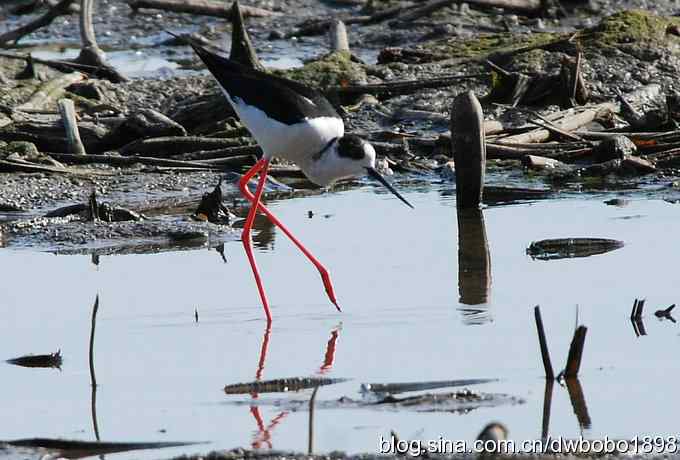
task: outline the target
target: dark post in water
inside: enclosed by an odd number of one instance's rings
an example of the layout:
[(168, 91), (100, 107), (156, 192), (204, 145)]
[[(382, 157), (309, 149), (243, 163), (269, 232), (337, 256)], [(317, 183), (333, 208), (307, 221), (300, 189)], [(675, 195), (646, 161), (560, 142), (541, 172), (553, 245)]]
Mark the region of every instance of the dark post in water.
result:
[(482, 202), (486, 157), (485, 135), (483, 125), (483, 112), (480, 104), (472, 91), (457, 96), (454, 100), (451, 111), (451, 144), (455, 166), (457, 205), (459, 209), (477, 209)]

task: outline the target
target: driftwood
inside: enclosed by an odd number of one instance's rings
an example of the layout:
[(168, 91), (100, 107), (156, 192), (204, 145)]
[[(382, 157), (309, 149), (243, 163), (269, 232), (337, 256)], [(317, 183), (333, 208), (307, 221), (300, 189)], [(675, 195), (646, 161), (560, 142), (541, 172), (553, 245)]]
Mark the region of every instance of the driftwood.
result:
[[(134, 10), (145, 9), (158, 9), (181, 13), (218, 17), (233, 20), (233, 12), (230, 7), (220, 2), (203, 0), (127, 0), (128, 5)], [(275, 12), (261, 8), (246, 6), (240, 6), (240, 10), (243, 17), (267, 17), (278, 16), (282, 13)]]
[(285, 378), (273, 380), (257, 381), (245, 383), (229, 384), (224, 387), (224, 392), (229, 395), (241, 394), (264, 393), (276, 393), (295, 392), (316, 387), (341, 383), (347, 381), (347, 379), (335, 378), (309, 377), (294, 377), (292, 378)]
[(60, 369), (62, 364), (62, 356), (59, 349), (57, 352), (49, 354), (39, 355), (28, 355), (6, 360), (7, 363), (23, 367), (36, 368), (56, 368)]
[(74, 104), (72, 100), (68, 99), (62, 99), (58, 101), (58, 106), (60, 111), (71, 153), (82, 155), (87, 154), (79, 134)]
[(440, 381), (406, 382), (404, 383), (369, 383), (361, 385), (361, 393), (387, 394), (395, 394), (407, 392), (422, 391), (445, 388), (451, 387), (466, 386), (489, 383), (498, 381), (498, 379), (491, 379), (486, 378), (482, 379), (467, 379)]
[(105, 78), (115, 83), (128, 80), (114, 68), (106, 62), (104, 53), (98, 46), (95, 35), (93, 23), (94, 7), (94, 0), (81, 0), (80, 22), (79, 20), (82, 46), (81, 52), (74, 62), (81, 65), (89, 66), (93, 68), (91, 74), (101, 78)]
[[(243, 147), (245, 142), (240, 138), (215, 138), (191, 136), (163, 136), (137, 140), (120, 148), (119, 151), (122, 155), (146, 155), (151, 154), (156, 157), (164, 157), (185, 154), (189, 154), (193, 152), (218, 150), (222, 152), (220, 156), (229, 156), (224, 150), (233, 147)], [(244, 154), (242, 150), (233, 155)], [(187, 159), (201, 159), (199, 158), (184, 158)]]
[(346, 27), (344, 23), (340, 20), (336, 20), (331, 23), (329, 32), (330, 40), (330, 47), (331, 51), (336, 52), (349, 52), (350, 50), (348, 37)]
[(625, 245), (622, 241), (602, 238), (562, 238), (558, 239), (549, 239), (532, 242), (525, 252), (534, 259), (547, 260), (553, 260), (567, 258), (587, 257), (604, 253), (619, 249)]
[(558, 160), (534, 155), (525, 155), (522, 159), (523, 166), (529, 169), (536, 170), (541, 170), (563, 168), (568, 166)]
[(394, 96), (407, 94), (411, 94), (422, 89), (448, 87), (459, 81), (470, 79), (488, 78), (489, 74), (484, 73), (482, 74), (460, 75), (444, 76), (433, 78), (415, 80), (395, 81), (376, 84), (356, 85), (352, 85), (333, 87), (326, 90), (327, 95), (333, 96), (370, 94), (378, 96)]
[(49, 25), (56, 18), (62, 15), (70, 13), (69, 9), (74, 0), (62, 0), (53, 7), (52, 7), (43, 15), (31, 22), (14, 30), (5, 33), (0, 36), (0, 46), (4, 46), (11, 42), (16, 42), (23, 37), (41, 28)]
[[(45, 165), (33, 163), (27, 161), (13, 160), (6, 160), (0, 160), (0, 172), (5, 172), (52, 173), (56, 173), (69, 174), (88, 177), (95, 175), (110, 175), (106, 172), (54, 166)], [(73, 155), (82, 158), (89, 157), (89, 155)]]
[(59, 161), (68, 164), (92, 164), (97, 163), (115, 166), (130, 166), (138, 164), (153, 166), (188, 167), (207, 169), (217, 169), (214, 165), (197, 162), (174, 160), (161, 158), (137, 156), (129, 157), (102, 155), (79, 155), (60, 153), (49, 153), (50, 156)]
[(172, 156), (174, 159), (183, 160), (193, 160), (198, 161), (233, 158), (241, 158), (245, 156), (253, 158), (258, 158), (262, 156), (262, 148), (256, 145), (251, 146), (231, 147), (213, 150), (200, 150)]
[[(563, 118), (551, 121), (559, 130), (568, 132), (573, 131), (589, 123), (599, 117), (604, 117), (612, 114), (618, 112), (619, 108), (615, 103), (603, 103), (597, 105), (563, 113)], [(545, 128), (541, 128), (524, 133), (509, 136), (501, 138), (504, 143), (531, 143), (544, 142), (550, 138), (551, 131)]]
[[(70, 147), (65, 134), (63, 125), (58, 118), (53, 121), (37, 122), (16, 122), (0, 129), (0, 139), (8, 142), (17, 141), (31, 142), (41, 151), (70, 152)], [(90, 122), (81, 122), (78, 127), (81, 138), (87, 152), (96, 153), (104, 151), (110, 144), (110, 140), (115, 132), (103, 125)]]
[(579, 176), (603, 176), (611, 174), (618, 174), (622, 175), (633, 174), (646, 174), (656, 172), (656, 167), (651, 162), (645, 159), (631, 155), (627, 155), (621, 159), (616, 159), (578, 169)]
[(74, 459), (85, 457), (131, 451), (185, 446), (199, 444), (195, 442), (151, 442), (137, 443), (77, 441), (61, 439), (35, 438), (23, 439), (0, 441), (0, 443), (16, 447), (41, 448), (51, 451), (57, 451), (52, 454), (60, 457)]
[(19, 110), (43, 110), (47, 107), (54, 104), (59, 99), (63, 96), (66, 87), (74, 83), (82, 81), (85, 77), (80, 73), (75, 72), (73, 73), (65, 74), (57, 77), (41, 85), (36, 92), (32, 95), (28, 101), (16, 107)]
[(243, 19), (242, 8), (237, 0), (233, 4), (231, 10), (232, 33), (231, 42), (230, 59), (254, 69), (264, 70), (264, 67), (259, 60), (246, 29)]

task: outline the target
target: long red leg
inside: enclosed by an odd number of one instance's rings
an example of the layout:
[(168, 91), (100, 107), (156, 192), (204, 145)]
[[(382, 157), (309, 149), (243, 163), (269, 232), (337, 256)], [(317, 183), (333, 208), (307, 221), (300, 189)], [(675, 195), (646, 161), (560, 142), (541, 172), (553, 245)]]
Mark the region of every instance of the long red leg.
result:
[[(255, 195), (252, 199), (252, 204), (246, 219), (242, 234), (242, 241), (254, 275), (260, 297), (264, 308), (268, 323), (271, 323), (272, 318), (268, 302), (257, 266), (252, 250), (251, 231), (255, 216), (257, 212), (259, 201), (261, 197), (266, 179), (269, 159), (261, 159), (244, 175), (240, 182), (240, 187), (243, 192), (243, 183), (247, 184), (251, 177), (261, 170), (260, 176)], [(246, 197), (251, 201), (252, 194), (248, 191), (249, 196)]]
[[(254, 196), (247, 187), (249, 181), (257, 171), (254, 171), (258, 164), (265, 160), (261, 160), (249, 171), (244, 175), (239, 183), (242, 194), (252, 203), (257, 202), (257, 209), (267, 216), (272, 223), (281, 229), (286, 236), (293, 242), (318, 270), (323, 282), (327, 295), (338, 311), (341, 311), (336, 299), (328, 270), (314, 257), (311, 253), (281, 222), (278, 218), (259, 201), (259, 197), (256, 189), (256, 195)], [(255, 206), (253, 204), (251, 211)], [(258, 191), (260, 185), (258, 183)]]

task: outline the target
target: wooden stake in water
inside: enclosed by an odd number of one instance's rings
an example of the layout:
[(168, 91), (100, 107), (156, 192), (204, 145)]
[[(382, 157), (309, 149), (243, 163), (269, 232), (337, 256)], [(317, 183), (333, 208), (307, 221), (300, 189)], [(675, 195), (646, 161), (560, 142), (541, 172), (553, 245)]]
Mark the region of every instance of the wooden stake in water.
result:
[(537, 305), (534, 309), (535, 319), (538, 335), (542, 359), (546, 375), (546, 379), (554, 380), (554, 373), (549, 354), (546, 338), (539, 306)]
[(479, 208), (482, 201), (485, 171), (486, 153), (483, 112), (480, 103), (472, 92), (468, 91), (467, 93), (461, 94), (454, 99), (451, 110), (451, 144), (455, 165), (457, 205), (459, 209)]
[(579, 326), (574, 333), (574, 335), (570, 347), (566, 366), (564, 374), (565, 378), (576, 378), (580, 368), (587, 329), (587, 326)]

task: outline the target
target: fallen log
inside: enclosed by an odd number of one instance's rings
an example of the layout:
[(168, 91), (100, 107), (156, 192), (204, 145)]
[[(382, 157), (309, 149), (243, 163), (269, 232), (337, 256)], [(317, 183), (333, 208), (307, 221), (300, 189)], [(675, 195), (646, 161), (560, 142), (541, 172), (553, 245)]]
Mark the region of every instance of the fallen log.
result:
[(439, 88), (448, 87), (461, 80), (484, 78), (488, 78), (490, 74), (485, 73), (481, 74), (461, 75), (444, 76), (433, 78), (414, 80), (397, 81), (375, 84), (338, 86), (330, 88), (325, 91), (328, 96), (339, 96), (369, 94), (377, 96), (393, 96), (411, 94), (422, 89), (431, 88)]
[[(108, 172), (89, 170), (61, 167), (37, 164), (26, 161), (12, 160), (0, 160), (0, 172), (24, 172), (35, 173), (39, 172), (46, 173), (57, 173), (70, 174), (89, 177), (95, 175), (109, 175)], [(88, 157), (81, 155), (75, 155), (79, 157)]]
[[(40, 122), (16, 122), (0, 129), (0, 139), (8, 142), (19, 141), (33, 142), (39, 151), (69, 152), (70, 148), (63, 125), (59, 119), (54, 121)], [(81, 122), (78, 126), (81, 139), (87, 152), (96, 153), (104, 151), (109, 144), (108, 140), (112, 134), (111, 130), (101, 125), (90, 122)]]
[[(619, 108), (617, 104), (607, 102), (574, 111), (567, 111), (561, 119), (551, 121), (559, 130), (569, 132), (574, 131), (580, 127), (585, 125), (600, 117), (605, 117), (618, 112)], [(523, 133), (500, 138), (506, 144), (513, 143), (538, 143), (547, 141), (551, 135), (551, 130), (542, 128)]]
[(156, 166), (185, 167), (189, 167), (205, 169), (221, 169), (209, 164), (196, 162), (166, 159), (165, 158), (145, 157), (140, 156), (128, 157), (108, 155), (79, 155), (60, 153), (48, 153), (48, 155), (61, 162), (68, 164), (92, 164), (96, 163), (114, 166), (131, 166), (137, 164)]
[[(229, 20), (233, 19), (233, 12), (231, 7), (221, 3), (205, 0), (127, 0), (127, 4), (135, 11), (141, 9), (157, 9), (181, 13), (210, 16), (224, 18)], [(269, 17), (282, 15), (280, 13), (260, 8), (247, 6), (240, 6), (240, 10), (243, 17)]]
[(55, 104), (57, 100), (61, 98), (65, 92), (65, 88), (74, 83), (82, 81), (85, 77), (82, 73), (74, 72), (59, 76), (42, 84), (32, 95), (29, 100), (16, 107), (19, 110), (43, 110), (47, 107)]
[[(125, 156), (132, 155), (144, 155), (153, 154), (154, 157), (163, 157), (179, 155), (202, 151), (221, 151), (220, 156), (229, 156), (228, 148), (233, 147), (248, 147), (244, 143), (242, 138), (214, 138), (195, 136), (164, 136), (137, 140), (120, 148), (118, 152)], [(233, 155), (238, 155), (243, 153), (243, 151), (239, 151)], [(200, 159), (187, 157), (182, 159)]]
[(263, 153), (261, 147), (255, 145), (250, 146), (244, 146), (223, 148), (223, 149), (195, 151), (174, 156), (173, 159), (183, 160), (185, 161), (189, 160), (196, 161), (209, 160), (223, 158), (230, 158), (242, 156), (261, 157)]

